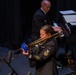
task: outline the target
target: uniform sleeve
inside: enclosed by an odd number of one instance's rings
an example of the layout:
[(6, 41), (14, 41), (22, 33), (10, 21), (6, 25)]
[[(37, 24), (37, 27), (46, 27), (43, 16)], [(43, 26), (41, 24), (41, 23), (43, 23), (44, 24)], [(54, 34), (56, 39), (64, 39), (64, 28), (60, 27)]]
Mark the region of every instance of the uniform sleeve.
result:
[(33, 55), (32, 58), (38, 61), (42, 61), (47, 59), (52, 56), (55, 52), (55, 44), (53, 43), (49, 43), (44, 47), (46, 48), (42, 48), (44, 49), (37, 55)]

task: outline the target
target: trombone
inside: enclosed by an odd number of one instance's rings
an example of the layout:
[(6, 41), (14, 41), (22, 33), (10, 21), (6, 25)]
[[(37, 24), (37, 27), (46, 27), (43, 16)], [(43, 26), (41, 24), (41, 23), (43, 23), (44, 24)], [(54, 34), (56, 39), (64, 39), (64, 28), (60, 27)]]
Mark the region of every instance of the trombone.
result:
[[(54, 38), (61, 37), (62, 33), (57, 33), (53, 34), (53, 35), (48, 37), (44, 39), (42, 39), (40, 38), (31, 43), (27, 45), (29, 49), (27, 50), (29, 50), (35, 46), (36, 45), (43, 42), (48, 39), (50, 38)], [(11, 61), (12, 60), (22, 55), (22, 53), (19, 54), (13, 57), (11, 57)], [(20, 48), (16, 50), (12, 52), (11, 51), (11, 55), (12, 55), (17, 52), (21, 50), (21, 48)], [(2, 59), (7, 57), (8, 55), (9, 54), (6, 55), (1, 58), (0, 57), (0, 61), (2, 61)], [(9, 63), (9, 60), (8, 61)]]
[(41, 43), (50, 38), (56, 38), (61, 36), (61, 33), (56, 33), (44, 39), (42, 39), (40, 38), (33, 42), (29, 44), (28, 45), (29, 48), (31, 48), (40, 43)]

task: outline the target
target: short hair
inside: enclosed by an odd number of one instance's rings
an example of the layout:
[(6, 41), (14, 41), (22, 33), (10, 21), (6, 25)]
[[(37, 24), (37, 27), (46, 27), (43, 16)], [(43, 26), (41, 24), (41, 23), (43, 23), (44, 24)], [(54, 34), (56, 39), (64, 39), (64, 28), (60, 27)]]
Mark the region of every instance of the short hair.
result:
[(41, 27), (40, 30), (44, 30), (46, 32), (44, 33), (48, 33), (52, 34), (56, 33), (56, 30), (55, 32), (51, 25), (45, 25)]
[(48, 4), (47, 3), (47, 2), (50, 3), (52, 3), (48, 0), (42, 0), (41, 2), (41, 6)]

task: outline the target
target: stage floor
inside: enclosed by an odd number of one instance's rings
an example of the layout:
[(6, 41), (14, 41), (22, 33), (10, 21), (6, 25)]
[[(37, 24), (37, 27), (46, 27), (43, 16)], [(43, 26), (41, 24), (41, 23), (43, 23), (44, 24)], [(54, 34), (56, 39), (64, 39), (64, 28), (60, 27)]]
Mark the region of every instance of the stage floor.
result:
[[(29, 75), (29, 72), (33, 73), (30, 75), (35, 75), (35, 68), (32, 68), (29, 66), (28, 59), (26, 56), (23, 55), (17, 56), (21, 53), (16, 53), (12, 55), (12, 58), (15, 58), (11, 60), (10, 65), (9, 67), (9, 64), (3, 62), (5, 61), (1, 59), (2, 57), (6, 55), (6, 57), (4, 58), (7, 62), (8, 58), (8, 55), (9, 51), (14, 51), (14, 50), (2, 47), (0, 47), (0, 75), (10, 75), (10, 73), (14, 70), (15, 71), (14, 74), (17, 73), (19, 75)], [(60, 75), (64, 75), (68, 74), (72, 75), (71, 73), (75, 72), (75, 64), (72, 64), (68, 65), (62, 67), (64, 68), (58, 68), (59, 74)], [(74, 75), (76, 74), (72, 74)], [(10, 66), (11, 66), (11, 67), (10, 68)], [(12, 69), (13, 69), (13, 70), (12, 71)]]

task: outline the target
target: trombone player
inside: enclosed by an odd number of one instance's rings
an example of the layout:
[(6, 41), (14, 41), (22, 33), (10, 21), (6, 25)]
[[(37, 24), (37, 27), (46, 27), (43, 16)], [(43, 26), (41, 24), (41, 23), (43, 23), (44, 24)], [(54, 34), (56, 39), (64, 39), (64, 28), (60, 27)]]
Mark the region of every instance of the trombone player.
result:
[(46, 38), (47, 38), (49, 39), (45, 40), (42, 42), (38, 44), (34, 47), (30, 50), (32, 51), (26, 50), (28, 51), (24, 51), (24, 49), (22, 49), (22, 54), (28, 57), (28, 59), (33, 60), (36, 62), (36, 70), (35, 75), (58, 75), (58, 72), (56, 62), (52, 59), (55, 58), (56, 50), (56, 39), (54, 38), (48, 38), (50, 35), (50, 37), (54, 34), (56, 33), (53, 28), (49, 25), (45, 25), (41, 27), (40, 32), (40, 39), (42, 39), (42, 40)]

